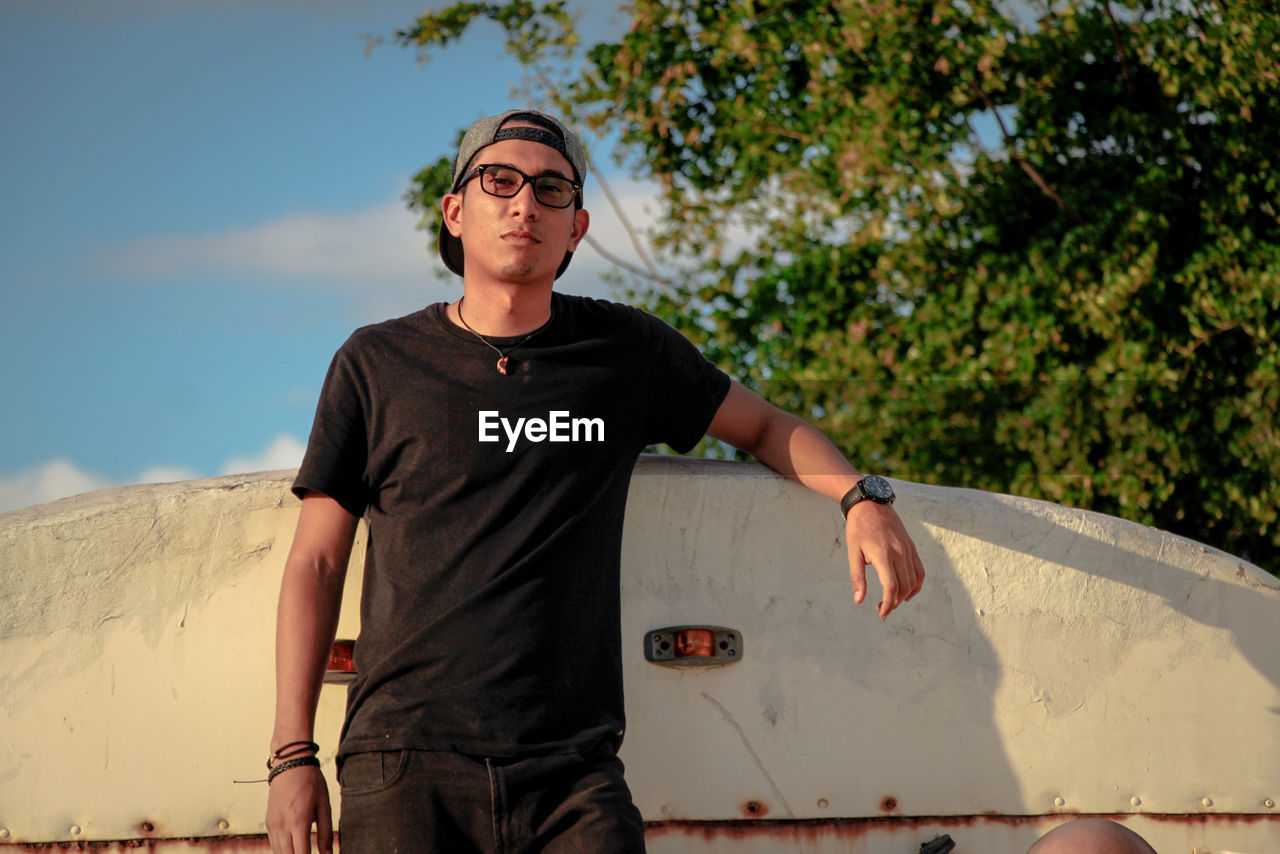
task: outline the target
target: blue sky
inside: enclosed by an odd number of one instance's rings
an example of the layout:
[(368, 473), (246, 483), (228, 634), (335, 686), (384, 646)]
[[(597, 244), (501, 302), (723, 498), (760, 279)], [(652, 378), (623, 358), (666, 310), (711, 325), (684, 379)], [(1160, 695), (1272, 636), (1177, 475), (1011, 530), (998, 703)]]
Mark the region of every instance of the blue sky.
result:
[[(100, 487), (296, 466), (329, 357), (352, 329), (459, 294), (400, 199), (412, 173), (448, 150), (459, 130), (481, 115), (523, 104), (510, 95), (521, 70), (502, 54), (497, 28), (483, 25), (424, 65), (406, 50), (384, 45), (366, 55), (364, 35), (387, 35), (442, 0), (7, 0), (0, 12), (0, 187), (0, 365), (0, 512)], [(584, 246), (561, 284), (570, 292), (608, 294), (596, 278), (606, 263)], [(589, 182), (592, 234), (626, 257), (627, 242)], [(612, 6), (579, 2), (588, 36), (615, 32), (623, 23)], [(641, 214), (647, 190), (614, 174), (614, 187), (634, 214)], [(596, 142), (596, 163), (608, 168), (607, 145)]]

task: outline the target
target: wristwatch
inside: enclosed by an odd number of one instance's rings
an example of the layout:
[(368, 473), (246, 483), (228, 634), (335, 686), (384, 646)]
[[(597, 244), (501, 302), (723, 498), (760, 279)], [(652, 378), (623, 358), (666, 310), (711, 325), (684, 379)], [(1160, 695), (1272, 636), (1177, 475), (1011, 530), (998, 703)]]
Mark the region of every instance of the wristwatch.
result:
[(840, 505), (843, 514), (846, 518), (851, 508), (856, 504), (865, 499), (869, 499), (876, 503), (883, 504), (892, 504), (896, 496), (890, 484), (885, 478), (875, 475), (867, 475), (850, 489), (841, 500)]

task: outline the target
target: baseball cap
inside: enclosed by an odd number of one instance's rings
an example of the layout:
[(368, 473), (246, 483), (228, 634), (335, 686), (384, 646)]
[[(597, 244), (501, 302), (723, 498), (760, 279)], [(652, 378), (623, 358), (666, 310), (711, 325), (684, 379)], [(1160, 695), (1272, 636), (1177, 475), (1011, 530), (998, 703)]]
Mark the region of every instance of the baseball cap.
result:
[[(453, 181), (450, 192), (457, 192), (458, 186), (478, 152), (488, 145), (507, 139), (523, 139), (542, 143), (560, 152), (567, 159), (574, 171), (574, 180), (580, 184), (584, 183), (586, 169), (583, 149), (578, 138), (554, 117), (529, 109), (512, 109), (497, 115), (483, 118), (472, 124), (462, 139), (453, 167)], [(463, 245), (460, 239), (452, 235), (442, 222), (439, 234), (440, 255), (447, 268), (459, 276), (463, 275), (464, 263)], [(564, 272), (572, 258), (572, 252), (567, 252), (556, 274), (557, 278)], [(518, 120), (537, 126), (503, 127), (504, 123)]]

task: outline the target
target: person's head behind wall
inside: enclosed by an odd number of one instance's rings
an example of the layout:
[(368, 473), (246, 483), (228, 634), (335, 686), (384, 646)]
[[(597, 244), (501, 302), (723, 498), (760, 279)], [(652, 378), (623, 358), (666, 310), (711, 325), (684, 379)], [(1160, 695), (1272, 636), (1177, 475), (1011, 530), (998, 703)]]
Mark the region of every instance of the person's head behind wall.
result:
[(1048, 832), (1032, 845), (1026, 854), (1157, 854), (1154, 850), (1141, 836), (1116, 822), (1104, 819), (1083, 818), (1070, 821)]
[[(480, 151), (491, 144), (507, 139), (525, 139), (544, 144), (560, 152), (570, 164), (574, 172), (574, 181), (581, 187), (585, 180), (586, 167), (584, 151), (578, 138), (557, 119), (544, 113), (527, 109), (516, 109), (480, 119), (472, 124), (464, 136), (454, 160), (451, 193), (456, 193)], [(464, 252), (461, 239), (454, 236), (443, 223), (439, 233), (439, 251), (445, 266), (459, 276), (464, 275)], [(555, 275), (558, 279), (572, 260), (572, 251), (566, 253)], [(582, 205), (580, 189), (574, 201), (575, 210)]]

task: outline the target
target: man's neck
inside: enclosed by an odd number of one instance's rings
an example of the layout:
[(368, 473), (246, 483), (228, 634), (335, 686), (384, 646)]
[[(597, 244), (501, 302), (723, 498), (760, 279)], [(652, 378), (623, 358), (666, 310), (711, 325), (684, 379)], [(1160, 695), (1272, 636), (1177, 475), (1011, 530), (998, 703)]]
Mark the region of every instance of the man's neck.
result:
[(546, 323), (551, 316), (551, 286), (542, 287), (527, 285), (482, 288), (464, 284), (464, 297), (447, 308), (451, 320), (485, 336), (498, 337), (513, 337), (529, 333)]

